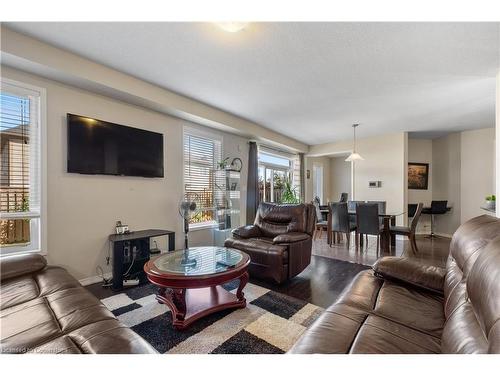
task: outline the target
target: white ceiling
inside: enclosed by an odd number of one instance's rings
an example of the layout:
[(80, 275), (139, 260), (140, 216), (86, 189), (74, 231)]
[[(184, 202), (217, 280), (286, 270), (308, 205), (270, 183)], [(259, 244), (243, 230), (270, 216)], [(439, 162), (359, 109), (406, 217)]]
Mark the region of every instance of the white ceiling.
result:
[(397, 131), (424, 132), (428, 134), (494, 126), (495, 108), (495, 78), (500, 66), (500, 23), (252, 23), (242, 32), (233, 34), (224, 32), (212, 23), (7, 23), (8, 27), (181, 94), (188, 96), (255, 122), (308, 144), (318, 144), (351, 138), (351, 123), (361, 122), (358, 134), (362, 137)]

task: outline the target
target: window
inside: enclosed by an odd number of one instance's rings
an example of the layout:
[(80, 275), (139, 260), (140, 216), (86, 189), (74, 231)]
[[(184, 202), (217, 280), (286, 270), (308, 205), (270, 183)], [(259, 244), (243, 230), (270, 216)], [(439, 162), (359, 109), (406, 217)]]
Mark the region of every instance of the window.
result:
[(217, 165), (222, 159), (222, 151), (221, 140), (212, 138), (194, 133), (186, 132), (184, 135), (184, 191), (187, 196), (195, 196), (201, 203), (201, 208), (197, 214), (190, 220), (190, 228), (211, 226), (216, 224), (215, 200), (215, 172)]
[(300, 199), (300, 167), (298, 155), (281, 153), (262, 147), (259, 150), (259, 201), (279, 203), (283, 203), (283, 193), (285, 192), (287, 184), (289, 184), (295, 199), (286, 199), (288, 203), (298, 202)]
[(42, 227), (43, 223), (42, 206), (42, 180), (41, 176), (42, 150), (41, 144), (42, 136), (41, 110), (42, 90), (9, 81), (3, 81), (0, 93), (0, 208), (1, 215), (0, 224), (0, 234), (1, 256), (21, 252), (33, 252), (42, 250)]
[(313, 166), (313, 191), (314, 197), (318, 197), (320, 201), (320, 203), (324, 203), (323, 194), (323, 166)]

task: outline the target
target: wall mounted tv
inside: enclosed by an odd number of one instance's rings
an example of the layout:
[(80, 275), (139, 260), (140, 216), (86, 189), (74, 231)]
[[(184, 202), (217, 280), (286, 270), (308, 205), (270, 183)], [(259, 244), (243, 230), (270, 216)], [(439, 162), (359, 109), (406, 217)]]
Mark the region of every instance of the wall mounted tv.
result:
[(164, 177), (163, 134), (117, 124), (68, 113), (67, 118), (68, 151), (67, 156), (67, 171), (71, 173), (153, 177)]

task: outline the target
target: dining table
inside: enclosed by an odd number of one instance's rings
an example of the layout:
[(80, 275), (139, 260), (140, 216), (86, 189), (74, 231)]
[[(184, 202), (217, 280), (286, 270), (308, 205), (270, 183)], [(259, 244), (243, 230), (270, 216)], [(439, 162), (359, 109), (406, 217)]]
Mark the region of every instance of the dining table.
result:
[[(396, 217), (405, 214), (405, 212), (401, 212), (397, 212), (383, 213), (379, 213), (379, 218), (383, 219), (383, 226), (384, 228), (381, 234), (380, 243), (380, 247), (383, 251), (390, 252), (391, 247), (395, 248), (396, 242), (396, 235), (390, 233), (390, 226), (396, 226)], [(319, 211), (327, 215), (327, 242), (329, 245), (334, 241), (333, 232), (328, 228), (331, 228), (331, 215), (328, 209), (323, 208)], [(348, 211), (349, 216), (356, 216), (356, 211), (352, 210)], [(360, 236), (360, 245), (363, 245), (363, 236)]]

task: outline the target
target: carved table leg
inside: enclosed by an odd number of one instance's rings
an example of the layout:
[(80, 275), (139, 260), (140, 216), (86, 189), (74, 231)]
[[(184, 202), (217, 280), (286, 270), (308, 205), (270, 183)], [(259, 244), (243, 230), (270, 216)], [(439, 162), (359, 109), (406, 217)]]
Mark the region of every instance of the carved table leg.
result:
[(239, 301), (244, 302), (246, 302), (244, 296), (243, 290), (247, 283), (249, 279), (249, 275), (248, 272), (246, 272), (240, 276), (239, 280), (240, 280), (236, 295)]
[(171, 310), (173, 323), (174, 326), (182, 326), (182, 322), (183, 322), (186, 315), (186, 289), (172, 289), (160, 288), (159, 293), (157, 296), (157, 300), (161, 303), (167, 304)]

